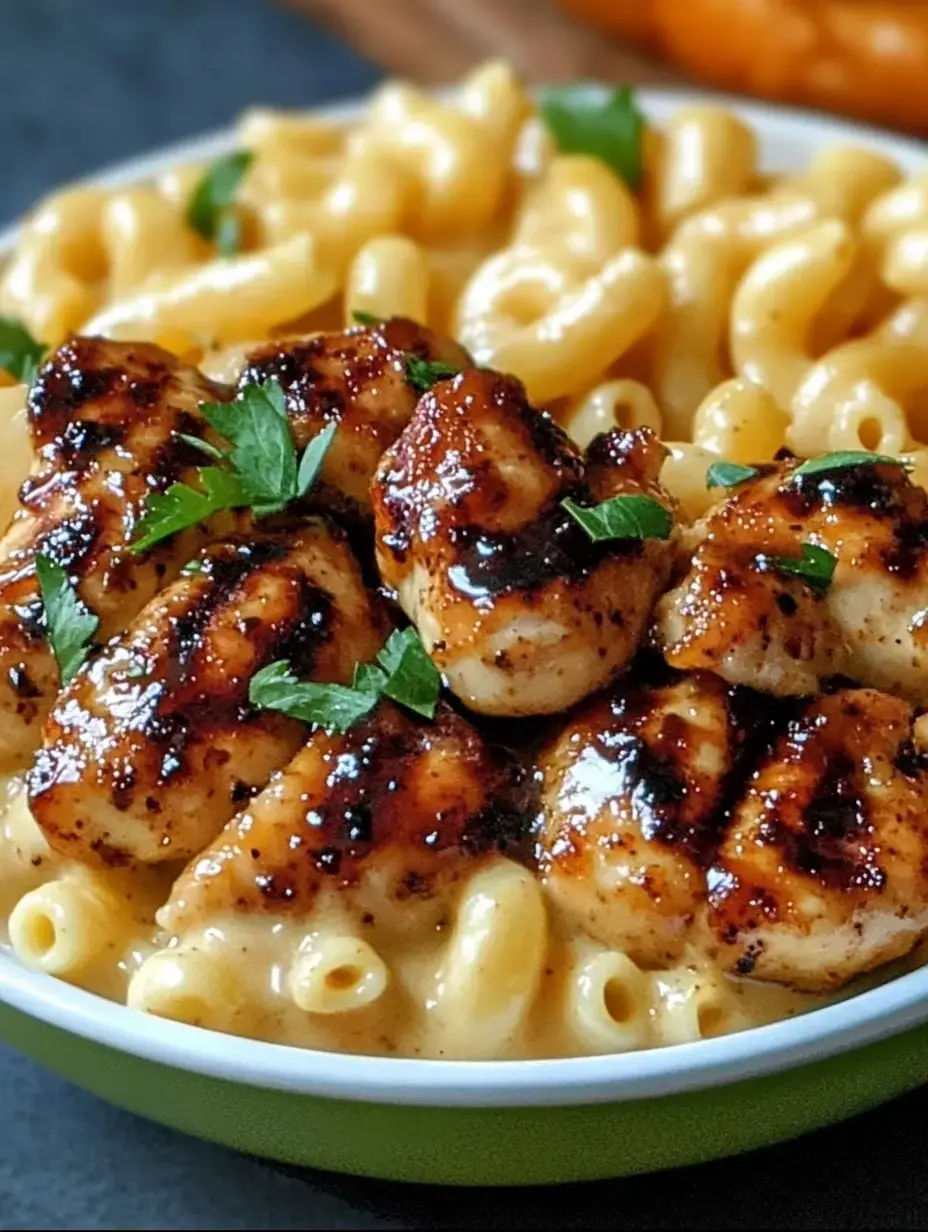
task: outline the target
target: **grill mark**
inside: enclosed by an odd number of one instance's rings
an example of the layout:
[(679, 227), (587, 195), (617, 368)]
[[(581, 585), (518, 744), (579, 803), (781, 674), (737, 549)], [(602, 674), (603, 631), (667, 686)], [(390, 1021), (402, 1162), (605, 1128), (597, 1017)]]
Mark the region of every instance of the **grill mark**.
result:
[[(304, 903), (326, 879), (346, 888), (358, 885), (369, 857), (389, 847), (408, 854), (410, 864), (400, 872), (391, 892), (397, 899), (433, 897), (439, 874), (450, 867), (442, 856), (455, 851), (469, 861), (494, 850), (533, 865), (532, 819), (522, 775), (514, 763), (492, 753), (468, 728), (443, 704), (432, 726), (425, 727), (404, 717), (387, 702), (374, 715), (341, 737), (331, 758), (324, 799), (308, 803), (304, 823), (294, 827), (285, 861), (267, 857), (258, 849), (251, 851), (253, 883), (261, 900), (275, 908)], [(404, 788), (414, 779), (433, 739), (439, 743), (445, 735), (458, 742), (464, 763), (479, 764), (486, 805), (472, 813), (465, 799), (451, 796), (441, 813), (427, 815), (403, 795)]]
[(898, 479), (905, 474), (897, 467), (861, 465), (805, 475), (789, 475), (778, 489), (779, 497), (794, 516), (804, 517), (817, 508), (851, 507), (865, 510), (877, 516), (886, 517), (896, 516), (904, 506)]
[(30, 553), (34, 555), (43, 554), (69, 572), (72, 577), (84, 576), (98, 557), (100, 551), (109, 545), (105, 522), (105, 514), (97, 508), (81, 505), (72, 513), (39, 533), (30, 547)]
[[(639, 540), (621, 540), (594, 542), (577, 522), (559, 504), (539, 518), (521, 527), (517, 533), (488, 532), (477, 526), (449, 527), (448, 538), (455, 549), (456, 562), (448, 569), (448, 579), (453, 589), (473, 599), (495, 598), (515, 591), (526, 592), (526, 598), (555, 579), (577, 581), (587, 578), (608, 559), (634, 559), (642, 554), (645, 545)], [(585, 504), (594, 504), (586, 485), (576, 485), (557, 499), (569, 496)], [(407, 533), (403, 538), (403, 549), (407, 551), (412, 537)]]
[(786, 865), (798, 873), (816, 878), (823, 885), (845, 891), (856, 889), (881, 891), (886, 883), (886, 871), (877, 863), (875, 854), (868, 846), (865, 855), (860, 852), (871, 829), (866, 799), (856, 785), (857, 769), (852, 759), (840, 749), (830, 753), (818, 777), (813, 791), (798, 816), (799, 825), (792, 825), (772, 806), (758, 828), (758, 841), (776, 846)]
[(193, 739), (200, 745), (207, 731), (250, 724), (261, 728), (281, 722), (280, 716), (254, 711), (248, 700), (248, 680), (230, 680), (227, 692), (200, 695), (196, 660), (209, 638), (209, 626), (217, 613), (235, 600), (235, 594), (250, 576), (281, 563), (297, 589), (289, 608), (292, 616), (273, 627), (256, 624), (246, 631), (255, 653), (254, 671), (279, 657), (289, 660), (297, 676), (311, 675), (319, 648), (332, 632), (332, 608), (330, 596), (310, 582), (295, 565), (287, 564), (293, 541), (283, 536), (220, 545), (204, 557), (204, 567), (197, 580), (206, 578), (211, 585), (201, 587), (190, 607), (173, 621), (163, 681), (159, 681), (156, 696), (139, 719), (138, 729), (161, 751), (160, 783), (169, 781), (186, 769), (185, 751)]

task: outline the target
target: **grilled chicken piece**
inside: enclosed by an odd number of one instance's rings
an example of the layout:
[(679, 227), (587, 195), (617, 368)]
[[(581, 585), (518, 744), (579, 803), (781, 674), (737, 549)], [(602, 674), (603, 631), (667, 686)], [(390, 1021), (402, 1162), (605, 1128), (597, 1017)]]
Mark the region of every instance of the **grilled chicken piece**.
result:
[(44, 618), (34, 570), (35, 555), (42, 552), (64, 567), (88, 606), (99, 616), (101, 640), (121, 631), (205, 540), (205, 529), (196, 528), (138, 557), (129, 549), (147, 494), (164, 489), (203, 461), (202, 456), (176, 434), (203, 434), (198, 403), (231, 395), (156, 345), (76, 337), (62, 346), (40, 372), (29, 399), (28, 416), (37, 465), (20, 492), (21, 507), (0, 546), (0, 769), (23, 767), (40, 739), (41, 725), (59, 688), (58, 670), (45, 638)]
[(410, 717), (388, 702), (381, 702), (371, 715), (342, 736), (315, 730), (294, 758), (183, 873), (158, 919), (173, 934), (208, 924), (224, 913), (284, 913), (300, 919), (312, 911), (321, 895), (335, 901), (359, 923), (407, 935), (420, 925), (431, 932), (448, 911), (448, 896), (462, 876), (474, 869), (483, 852), (519, 846), (521, 816), (506, 804), (512, 796), (506, 768), (488, 749), (477, 733), (447, 705), (441, 703), (432, 724)]
[[(729, 680), (781, 695), (814, 695), (823, 678), (836, 674), (928, 704), (928, 493), (911, 482), (901, 466), (867, 464), (805, 475), (793, 475), (797, 460), (759, 467), (761, 473), (712, 510), (694, 530), (699, 545), (680, 584), (662, 599), (657, 612), (656, 638), (670, 664), (682, 669), (710, 669)], [(833, 580), (823, 596), (776, 566), (775, 557), (799, 558), (806, 542), (824, 547), (838, 559)]]
[(617, 688), (585, 705), (540, 757), (542, 814), (541, 863), (544, 884), (562, 919), (606, 946), (627, 952), (637, 962), (651, 966), (672, 963), (679, 955), (693, 925), (704, 913), (706, 898), (704, 867), (722, 830), (724, 797), (750, 732), (756, 725), (756, 697), (739, 690), (731, 689), (710, 674), (700, 674), (665, 685)]
[(355, 663), (373, 658), (387, 634), (383, 619), (363, 585), (358, 567), (340, 535), (318, 520), (295, 532), (266, 533), (212, 545), (201, 554), (199, 571), (184, 575), (152, 601), (122, 637), (115, 638), (62, 692), (45, 727), (43, 744), (29, 778), (30, 806), (53, 849), (88, 863), (122, 864), (190, 858), (211, 840), (242, 805), (300, 747), (304, 725), (275, 712), (252, 710), (248, 703), (249, 681), (256, 670), (277, 659), (287, 659), (299, 677), (350, 684)]
[(276, 377), (284, 391), (295, 441), (300, 450), (331, 422), (340, 427), (327, 453), (321, 477), (366, 508), (371, 477), (384, 450), (393, 443), (411, 417), (418, 397), (405, 372), (409, 355), (461, 367), (471, 362), (464, 349), (405, 318), (394, 318), (376, 325), (268, 344), (250, 354), (241, 373), (239, 386)]
[(870, 690), (843, 690), (811, 704), (788, 727), (759, 767), (736, 810), (708, 876), (711, 924), (719, 940), (721, 961), (731, 971), (808, 990), (834, 990), (855, 976), (909, 951), (928, 926), (928, 758), (919, 748), (912, 710), (904, 701)]
[(653, 539), (594, 542), (560, 504), (568, 496), (588, 505), (619, 494), (649, 494), (669, 507), (670, 501), (657, 482), (664, 451), (650, 431), (613, 432), (593, 440), (587, 461), (548, 416), (532, 408), (518, 380), (485, 370), (471, 370), (437, 385), (421, 399), (411, 422), (381, 462), (372, 485), (379, 568), (454, 691), (472, 709), (490, 715), (529, 715), (560, 711), (613, 679), (632, 657), (671, 565), (671, 544)]

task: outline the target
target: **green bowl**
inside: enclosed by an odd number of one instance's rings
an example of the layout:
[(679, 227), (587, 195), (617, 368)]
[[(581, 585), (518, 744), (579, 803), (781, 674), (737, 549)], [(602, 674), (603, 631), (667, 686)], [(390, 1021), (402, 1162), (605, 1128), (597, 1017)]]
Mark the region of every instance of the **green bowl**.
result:
[[(390, 1179), (461, 1184), (531, 1184), (600, 1179), (702, 1161), (772, 1143), (844, 1118), (928, 1080), (928, 970), (923, 968), (803, 1016), (724, 1038), (625, 1055), (519, 1062), (456, 1062), (349, 1056), (283, 1047), (199, 1030), (138, 1013), (22, 967), (0, 949), (0, 1036), (38, 1062), (116, 1104), (185, 1132), (283, 1162)], [(757, 130), (764, 166), (783, 171), (798, 170), (821, 145), (839, 141), (877, 146), (910, 172), (926, 168), (928, 157), (917, 143), (810, 114), (725, 99)], [(143, 181), (178, 163), (210, 159), (234, 147), (234, 133), (225, 132), (128, 163), (95, 178), (111, 185)], [(684, 92), (641, 90), (643, 109), (659, 120), (696, 98)], [(357, 103), (326, 111), (329, 118), (352, 118)], [(16, 240), (12, 230), (0, 235), (0, 261)]]
[(720, 1039), (619, 1056), (516, 1062), (453, 1062), (346, 1056), (265, 1044), (152, 1018), (23, 968), (0, 954), (0, 1036), (33, 1059), (115, 1104), (184, 1132), (283, 1162), (389, 1179), (469, 1185), (519, 1185), (598, 1179), (704, 1161), (788, 1138), (854, 1114), (928, 1080), (928, 1025), (910, 1026), (928, 1016), (928, 970), (921, 969), (878, 988), (795, 1019)]

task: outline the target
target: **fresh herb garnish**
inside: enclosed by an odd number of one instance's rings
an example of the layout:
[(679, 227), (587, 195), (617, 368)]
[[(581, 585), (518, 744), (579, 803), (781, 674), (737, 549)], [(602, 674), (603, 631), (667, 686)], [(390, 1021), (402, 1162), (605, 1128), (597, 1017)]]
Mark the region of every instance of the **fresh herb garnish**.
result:
[(199, 574), (203, 571), (204, 563), (200, 558), (193, 558), (184, 565), (180, 571), (181, 575), (186, 576), (190, 576)]
[(237, 476), (230, 471), (216, 467), (199, 468), (198, 474), (202, 491), (180, 482), (172, 484), (164, 493), (151, 493), (147, 498), (144, 515), (139, 524), (137, 537), (132, 546), (133, 553), (139, 554), (147, 551), (160, 540), (201, 522), (223, 510), (249, 506), (250, 499)]
[(239, 150), (222, 157), (212, 164), (202, 177), (191, 196), (187, 211), (187, 222), (201, 237), (215, 242), (218, 250), (223, 255), (231, 255), (239, 249), (241, 238), (241, 221), (234, 204), (236, 193), (254, 157), (251, 151)]
[(332, 423), (309, 442), (300, 461), (297, 474), (297, 494), (301, 496), (305, 495), (317, 478), (329, 448), (334, 438), (337, 428), (337, 423)]
[(862, 465), (871, 465), (882, 464), (905, 467), (906, 463), (900, 458), (877, 454), (866, 451), (839, 451), (808, 459), (793, 471), (793, 476), (804, 476)]
[(90, 643), (99, 625), (99, 618), (86, 608), (61, 565), (40, 552), (35, 558), (35, 569), (45, 617), (47, 639), (58, 665), (62, 686), (67, 686), (87, 657)]
[(804, 543), (801, 547), (801, 557), (770, 557), (770, 562), (780, 573), (801, 578), (813, 591), (820, 595), (826, 592), (832, 580), (837, 562), (836, 557), (826, 549), (814, 544)]
[(355, 323), (364, 326), (375, 326), (383, 323), (384, 318), (378, 316), (360, 309), (354, 309), (351, 314)]
[(184, 483), (173, 483), (164, 494), (150, 494), (132, 551), (142, 553), (162, 539), (226, 509), (251, 507), (258, 518), (279, 511), (306, 493), (317, 477), (338, 425), (332, 423), (311, 440), (299, 462), (290, 429), (285, 396), (277, 380), (272, 379), (262, 384), (247, 384), (232, 403), (202, 403), (200, 408), (208, 423), (233, 446), (226, 451), (190, 435), (182, 438), (217, 461), (220, 465), (198, 468), (201, 490)]
[(31, 385), (34, 381), (39, 363), (48, 348), (44, 344), (36, 340), (20, 322), (12, 318), (0, 316), (0, 368), (18, 381)]
[(617, 172), (631, 189), (636, 190), (642, 182), (644, 119), (636, 104), (632, 87), (622, 86), (607, 94), (595, 86), (570, 85), (546, 89), (540, 101), (540, 115), (562, 152), (586, 154), (598, 158)]
[(594, 542), (617, 539), (668, 539), (673, 525), (671, 514), (657, 501), (651, 497), (642, 495), (629, 495), (611, 498), (592, 508), (580, 506), (568, 498), (561, 502), (562, 506), (579, 523)]
[(341, 685), (299, 681), (291, 672), (287, 661), (279, 660), (261, 669), (252, 677), (249, 687), (249, 701), (258, 708), (275, 710), (307, 723), (317, 724), (332, 732), (341, 733), (346, 731), (373, 709), (379, 698), (379, 692), (357, 689)]
[(440, 676), (434, 664), (428, 655), (416, 630), (410, 626), (400, 631), (394, 631), (381, 651), (377, 654), (377, 662), (385, 678), (381, 687), (383, 693), (408, 709), (427, 718), (433, 718), (438, 701), (440, 686)]
[(308, 723), (315, 723), (333, 732), (344, 732), (369, 713), (384, 694), (423, 717), (432, 718), (438, 703), (440, 680), (438, 672), (425, 650), (415, 628), (394, 631), (377, 656), (377, 662), (356, 664), (352, 686), (298, 681), (286, 661), (276, 661), (258, 671), (249, 684), (249, 701), (259, 708), (276, 710)]
[(716, 487), (724, 487), (729, 488), (737, 486), (755, 477), (760, 473), (757, 468), (726, 461), (719, 461), (710, 465), (706, 473), (706, 487), (710, 489)]
[(456, 376), (462, 371), (460, 367), (443, 362), (426, 360), (414, 355), (408, 355), (406, 362), (406, 379), (416, 392), (423, 394), (429, 391), (436, 382)]
[(199, 409), (212, 427), (234, 446), (225, 456), (239, 479), (258, 517), (278, 511), (297, 496), (297, 460), (287, 415), (285, 395), (278, 381), (272, 379), (263, 384), (248, 384), (234, 401), (223, 403), (202, 403)]

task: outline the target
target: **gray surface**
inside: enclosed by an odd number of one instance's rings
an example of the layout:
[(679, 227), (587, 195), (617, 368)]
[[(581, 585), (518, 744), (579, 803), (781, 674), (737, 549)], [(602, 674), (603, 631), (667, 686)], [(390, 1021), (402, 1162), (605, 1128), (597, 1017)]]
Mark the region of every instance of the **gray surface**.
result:
[[(649, 1178), (547, 1191), (451, 1191), (391, 1185), (313, 1174), (287, 1173), (150, 1124), (92, 1098), (0, 1046), (0, 1228), (224, 1228), (311, 1229), (470, 1228), (928, 1228), (928, 1193), (924, 1141), (928, 1097), (917, 1094), (839, 1128), (741, 1159)], [(255, 100), (294, 105), (350, 94), (371, 85), (375, 71), (303, 21), (253, 0), (0, 0), (0, 78), (4, 93), (0, 123), (0, 219), (10, 219), (46, 188), (104, 163), (221, 123), (237, 109)]]

